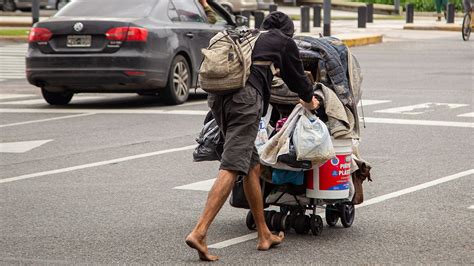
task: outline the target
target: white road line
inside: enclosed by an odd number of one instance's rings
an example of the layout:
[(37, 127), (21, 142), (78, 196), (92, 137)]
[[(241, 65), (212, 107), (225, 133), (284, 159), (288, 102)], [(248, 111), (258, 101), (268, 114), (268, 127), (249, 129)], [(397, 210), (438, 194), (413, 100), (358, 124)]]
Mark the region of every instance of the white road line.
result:
[(48, 140), (24, 141), (16, 142), (0, 143), (0, 153), (23, 153), (28, 152), (45, 144), (54, 140), (50, 139)]
[[(30, 105), (43, 104), (47, 104), (45, 100), (43, 99), (32, 99), (30, 100), (11, 101), (5, 102), (0, 102), (0, 104), (5, 105)], [(83, 96), (81, 97), (73, 98), (71, 102), (71, 103), (75, 103), (87, 101), (96, 100), (104, 100), (109, 99), (105, 97), (93, 96)]]
[(209, 111), (189, 110), (167, 110), (145, 109), (73, 109), (63, 108), (65, 109), (57, 108), (43, 108), (45, 109), (37, 108), (29, 108), (25, 109), (15, 108), (4, 108), (0, 109), (0, 113), (86, 113), (109, 114), (167, 114), (186, 115), (190, 115), (205, 116)]
[(186, 103), (179, 105), (184, 107), (189, 106), (193, 106), (198, 105), (207, 104), (207, 100), (202, 100), (204, 101), (198, 101)]
[(212, 179), (211, 179), (193, 183), (186, 185), (175, 187), (173, 189), (185, 190), (204, 191), (210, 191), (210, 189), (214, 183), (215, 179), (216, 178)]
[(364, 107), (367, 106), (381, 104), (391, 102), (391, 100), (368, 100), (362, 99), (359, 103), (358, 105), (360, 108), (362, 104)]
[[(427, 188), (450, 181), (466, 176), (473, 175), (474, 173), (474, 169), (470, 169), (456, 174), (444, 177), (428, 182), (418, 185), (387, 194), (370, 199), (359, 205), (356, 205), (356, 208), (364, 207), (378, 203), (407, 194), (411, 193)], [(219, 249), (223, 248), (257, 238), (257, 233), (253, 233), (228, 240), (210, 245), (209, 248)]]
[(453, 109), (468, 106), (468, 104), (461, 104), (439, 103), (421, 103), (423, 104), (412, 105), (386, 109), (373, 111), (379, 113), (383, 113), (402, 114), (412, 115), (416, 115), (424, 113), (429, 112), (435, 111), (436, 108), (446, 108)]
[(365, 122), (369, 123), (390, 124), (409, 125), (432, 126), (456, 127), (469, 128), (474, 128), (474, 123), (464, 122), (439, 121), (431, 120), (417, 120), (399, 119), (379, 118), (369, 117), (365, 117)]
[(471, 205), (471, 206), (467, 208), (470, 209), (474, 210), (474, 205)]
[(468, 113), (457, 115), (459, 117), (474, 117), (474, 112), (470, 112), (472, 113)]
[(21, 122), (8, 124), (0, 125), (0, 129), (1, 128), (16, 126), (30, 124), (36, 123), (47, 122), (57, 120), (67, 119), (71, 118), (75, 118), (79, 117), (86, 116), (94, 115), (94, 113), (86, 113), (84, 114), (80, 114), (65, 116), (50, 118), (46, 119), (34, 120)]
[(192, 145), (188, 146), (183, 147), (164, 150), (153, 152), (135, 155), (109, 160), (86, 164), (70, 167), (40, 172), (12, 177), (8, 178), (0, 179), (0, 184), (12, 182), (22, 180), (44, 176), (51, 175), (68, 172), (90, 168), (95, 167), (113, 164), (138, 159), (166, 154), (176, 152), (188, 150), (195, 149), (196, 145)]
[(208, 246), (208, 248), (217, 249), (221, 249), (230, 246), (248, 241), (257, 238), (257, 232), (255, 232), (250, 234), (249, 234), (231, 239), (217, 243), (213, 244)]
[(31, 94), (0, 94), (0, 100), (14, 99), (21, 98), (32, 97), (37, 95)]

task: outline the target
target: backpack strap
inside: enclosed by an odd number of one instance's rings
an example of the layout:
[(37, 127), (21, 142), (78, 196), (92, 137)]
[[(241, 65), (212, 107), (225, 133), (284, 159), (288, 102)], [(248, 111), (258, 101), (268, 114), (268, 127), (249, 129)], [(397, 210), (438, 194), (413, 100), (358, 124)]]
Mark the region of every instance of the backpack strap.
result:
[(252, 64), (254, 65), (265, 66), (269, 66), (271, 70), (273, 75), (276, 75), (279, 71), (279, 69), (275, 67), (272, 61), (253, 61)]

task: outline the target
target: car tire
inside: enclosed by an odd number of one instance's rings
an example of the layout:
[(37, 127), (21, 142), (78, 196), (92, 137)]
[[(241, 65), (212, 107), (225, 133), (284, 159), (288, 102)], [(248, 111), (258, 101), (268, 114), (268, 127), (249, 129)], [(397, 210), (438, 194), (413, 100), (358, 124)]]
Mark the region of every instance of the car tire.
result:
[(192, 74), (188, 63), (186, 59), (181, 55), (177, 55), (173, 60), (170, 69), (167, 85), (163, 92), (163, 99), (167, 104), (176, 105), (184, 103), (188, 99), (189, 95), (189, 91), (191, 84), (191, 80)]
[(3, 11), (8, 12), (13, 12), (17, 10), (16, 5), (13, 0), (3, 0), (3, 8), (2, 6)]
[(73, 93), (69, 92), (52, 92), (48, 91), (44, 88), (41, 89), (43, 97), (46, 101), (48, 103), (51, 105), (67, 105), (71, 100), (73, 96)]

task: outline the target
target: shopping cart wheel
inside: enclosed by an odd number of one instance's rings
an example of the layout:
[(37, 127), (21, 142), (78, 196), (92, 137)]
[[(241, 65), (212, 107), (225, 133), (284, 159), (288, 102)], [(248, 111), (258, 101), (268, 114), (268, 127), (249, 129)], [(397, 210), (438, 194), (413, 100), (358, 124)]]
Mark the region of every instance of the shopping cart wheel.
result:
[(328, 226), (333, 227), (337, 224), (339, 217), (339, 212), (336, 206), (332, 205), (327, 205), (326, 207), (325, 214), (326, 224), (327, 222)]
[(272, 222), (271, 222), (273, 229), (273, 231), (278, 231), (276, 232), (283, 231), (284, 231), (284, 225), (282, 223), (282, 219), (284, 215), (285, 214), (279, 213), (281, 212), (277, 212), (273, 215), (272, 220)]
[(276, 211), (271, 210), (273, 211), (265, 211), (265, 221), (270, 231), (273, 231), (274, 230), (272, 224), (272, 219), (276, 212)]
[(350, 227), (352, 224), (354, 220), (355, 214), (355, 208), (353, 204), (348, 203), (346, 204), (347, 203), (339, 205), (341, 221), (342, 225), (346, 228)]
[(255, 230), (256, 228), (256, 226), (255, 221), (251, 212), (252, 211), (248, 211), (246, 218), (246, 225), (249, 230)]
[(298, 215), (295, 219), (294, 228), (296, 232), (296, 233), (301, 234), (308, 234), (308, 233), (310, 229), (310, 220), (309, 216), (305, 215)]
[(313, 234), (313, 235), (318, 236), (322, 233), (323, 227), (323, 223), (322, 218), (318, 215), (311, 215), (310, 220), (310, 227)]

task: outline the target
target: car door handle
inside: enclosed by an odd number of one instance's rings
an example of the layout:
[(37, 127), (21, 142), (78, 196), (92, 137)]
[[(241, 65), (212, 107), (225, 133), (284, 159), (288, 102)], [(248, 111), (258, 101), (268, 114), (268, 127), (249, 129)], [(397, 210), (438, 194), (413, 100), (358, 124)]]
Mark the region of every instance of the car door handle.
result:
[(189, 38), (193, 38), (194, 36), (194, 34), (190, 32), (186, 33), (185, 36)]

